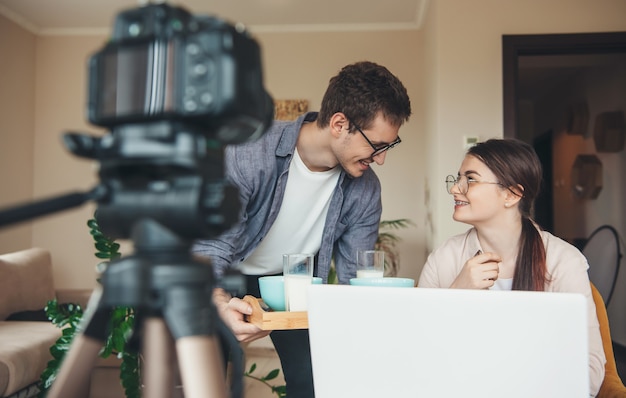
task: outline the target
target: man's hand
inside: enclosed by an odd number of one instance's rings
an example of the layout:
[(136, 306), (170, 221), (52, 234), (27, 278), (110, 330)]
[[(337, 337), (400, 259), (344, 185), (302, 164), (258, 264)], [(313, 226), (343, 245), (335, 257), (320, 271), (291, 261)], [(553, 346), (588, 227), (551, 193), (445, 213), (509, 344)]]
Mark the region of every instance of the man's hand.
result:
[(460, 273), (450, 287), (450, 288), (473, 289), (487, 289), (493, 286), (498, 277), (499, 271), (499, 264), (501, 260), (500, 256), (494, 253), (479, 253), (465, 263)]
[(216, 288), (213, 292), (213, 301), (221, 318), (231, 330), (239, 342), (250, 342), (269, 335), (271, 331), (266, 331), (261, 329), (252, 323), (246, 322), (244, 316), (252, 314), (252, 307), (244, 301), (238, 298), (233, 298), (227, 292), (220, 288)]

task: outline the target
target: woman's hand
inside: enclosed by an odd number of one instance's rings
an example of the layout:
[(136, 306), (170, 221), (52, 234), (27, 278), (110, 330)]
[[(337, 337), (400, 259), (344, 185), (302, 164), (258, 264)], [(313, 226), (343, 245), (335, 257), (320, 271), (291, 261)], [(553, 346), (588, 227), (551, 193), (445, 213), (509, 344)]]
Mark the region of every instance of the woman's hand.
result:
[(269, 335), (271, 331), (263, 330), (251, 323), (245, 321), (245, 315), (252, 315), (252, 307), (247, 303), (241, 299), (231, 297), (227, 292), (220, 288), (216, 288), (213, 292), (213, 301), (221, 318), (231, 330), (239, 342), (250, 342)]
[(479, 253), (467, 261), (464, 265), (460, 273), (450, 287), (450, 288), (473, 289), (487, 289), (493, 286), (498, 277), (499, 271), (499, 265), (501, 261), (500, 256), (494, 253)]

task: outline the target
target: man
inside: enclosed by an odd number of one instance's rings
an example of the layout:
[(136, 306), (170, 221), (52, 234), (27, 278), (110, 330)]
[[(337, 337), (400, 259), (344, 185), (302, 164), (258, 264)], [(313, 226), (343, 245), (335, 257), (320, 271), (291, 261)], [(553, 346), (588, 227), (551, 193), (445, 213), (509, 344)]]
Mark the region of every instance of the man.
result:
[[(227, 178), (238, 188), (242, 207), (239, 223), (216, 239), (197, 242), (193, 250), (196, 255), (210, 257), (218, 277), (230, 266), (246, 275), (248, 294), (259, 297), (258, 276), (282, 273), (282, 254), (300, 252), (316, 253), (315, 274), (326, 282), (333, 258), (340, 283), (346, 283), (357, 273), (354, 259), (357, 248), (374, 248), (382, 210), (379, 180), (370, 167), (371, 162), (383, 165), (388, 150), (400, 143), (398, 131), (411, 114), (410, 101), (405, 88), (399, 80), (384, 67), (371, 62), (360, 62), (344, 67), (330, 82), (318, 113), (310, 112), (291, 122), (275, 121), (271, 128), (258, 140), (240, 145), (226, 147), (225, 164)], [(314, 398), (308, 330), (303, 330), (275, 331), (270, 335), (281, 361), (289, 398)], [(251, 314), (251, 306), (238, 298), (233, 298), (221, 289), (215, 289), (213, 298), (221, 316), (240, 341), (247, 342), (265, 336), (267, 332), (244, 320), (244, 314)]]

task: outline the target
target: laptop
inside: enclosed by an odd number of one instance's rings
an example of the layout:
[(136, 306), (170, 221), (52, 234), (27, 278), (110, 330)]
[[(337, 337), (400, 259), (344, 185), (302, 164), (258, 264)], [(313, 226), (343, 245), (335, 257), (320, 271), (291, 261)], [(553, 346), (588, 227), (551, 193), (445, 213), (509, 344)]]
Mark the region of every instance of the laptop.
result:
[(308, 310), (310, 341), (316, 398), (354, 397), (363, 398), (401, 397), (560, 398), (589, 397), (588, 342), (586, 302), (583, 295), (564, 293), (348, 286), (344, 285), (311, 285), (309, 289)]

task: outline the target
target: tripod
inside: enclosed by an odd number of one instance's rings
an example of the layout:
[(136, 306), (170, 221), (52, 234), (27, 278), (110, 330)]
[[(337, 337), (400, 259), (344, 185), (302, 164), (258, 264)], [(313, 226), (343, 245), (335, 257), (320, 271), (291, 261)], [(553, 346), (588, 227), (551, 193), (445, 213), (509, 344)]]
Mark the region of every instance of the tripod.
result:
[[(205, 264), (194, 262), (189, 255), (189, 245), (153, 220), (140, 220), (132, 231), (137, 254), (111, 263), (104, 272), (102, 279), (102, 289), (95, 293), (88, 307), (81, 335), (77, 336), (48, 395), (52, 398), (83, 397), (88, 388), (86, 384), (98, 353), (104, 342), (109, 311), (115, 306), (131, 306), (137, 311), (135, 332), (143, 335), (143, 364), (142, 369), (146, 398), (170, 398), (173, 394), (175, 374), (168, 364), (175, 362), (173, 353), (175, 351), (186, 398), (221, 398), (227, 396), (224, 366), (216, 334), (219, 319), (211, 299), (213, 276), (211, 267)], [(174, 336), (175, 350), (171, 348)]]

